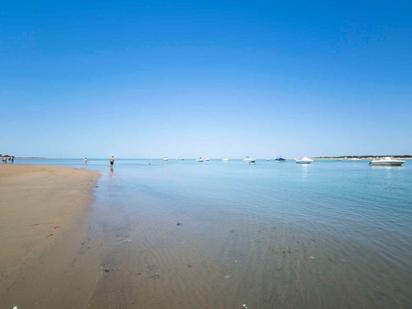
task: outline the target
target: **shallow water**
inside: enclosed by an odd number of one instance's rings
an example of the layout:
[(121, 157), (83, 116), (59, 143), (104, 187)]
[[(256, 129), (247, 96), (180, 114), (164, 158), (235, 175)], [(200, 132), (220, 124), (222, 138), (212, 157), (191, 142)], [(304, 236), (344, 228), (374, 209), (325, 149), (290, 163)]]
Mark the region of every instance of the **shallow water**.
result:
[[(374, 308), (412, 307), (412, 172), (412, 162), (408, 162), (402, 167), (370, 167), (366, 161), (317, 161), (311, 165), (299, 165), (292, 162), (258, 161), (256, 165), (248, 165), (239, 160), (226, 162), (214, 161), (199, 163), (192, 160), (117, 160), (113, 173), (109, 171), (106, 160), (90, 160), (87, 168), (100, 170), (102, 175), (97, 188), (91, 221), (101, 229), (102, 237), (104, 277), (98, 282), (90, 303), (91, 307), (100, 308), (309, 308), (351, 307), (356, 308)], [(83, 167), (82, 160), (29, 160), (16, 163), (65, 165)]]

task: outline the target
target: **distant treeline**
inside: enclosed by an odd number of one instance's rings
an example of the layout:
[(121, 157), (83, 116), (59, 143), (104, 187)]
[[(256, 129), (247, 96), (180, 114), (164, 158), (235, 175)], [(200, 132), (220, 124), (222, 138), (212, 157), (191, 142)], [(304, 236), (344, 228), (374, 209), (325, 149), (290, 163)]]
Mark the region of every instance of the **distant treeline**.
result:
[(345, 156), (322, 156), (316, 157), (314, 158), (325, 159), (350, 159), (354, 158), (365, 159), (373, 158), (390, 157), (402, 158), (407, 159), (411, 159), (412, 157), (412, 155), (347, 155)]

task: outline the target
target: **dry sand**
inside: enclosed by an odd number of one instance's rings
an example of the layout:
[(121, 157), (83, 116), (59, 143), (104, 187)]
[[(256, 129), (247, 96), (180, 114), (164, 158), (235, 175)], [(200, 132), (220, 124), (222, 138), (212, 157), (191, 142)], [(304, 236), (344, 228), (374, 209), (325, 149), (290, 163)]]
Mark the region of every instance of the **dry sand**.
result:
[(95, 171), (57, 167), (14, 165), (0, 165), (0, 308), (11, 308), (16, 305), (20, 308), (78, 308), (84, 306), (92, 293), (95, 285), (101, 275), (101, 270), (98, 261), (99, 257), (98, 246), (91, 244), (92, 240), (88, 235), (92, 227), (87, 224), (87, 216), (91, 211), (89, 204), (93, 196), (92, 191), (99, 176)]

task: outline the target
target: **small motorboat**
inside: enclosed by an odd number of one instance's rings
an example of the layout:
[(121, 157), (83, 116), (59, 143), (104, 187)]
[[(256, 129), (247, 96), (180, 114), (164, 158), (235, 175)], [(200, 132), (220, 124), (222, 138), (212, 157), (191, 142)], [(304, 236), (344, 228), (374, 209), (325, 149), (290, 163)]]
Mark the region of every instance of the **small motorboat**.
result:
[(168, 157), (164, 157), (163, 160), (164, 161), (168, 161), (170, 159)]
[(197, 159), (197, 162), (204, 162), (205, 161), (204, 158), (200, 157)]
[(399, 159), (395, 159), (391, 157), (386, 157), (382, 158), (378, 158), (374, 159), (368, 163), (372, 166), (401, 166), (406, 162), (404, 161)]
[(245, 162), (249, 164), (254, 164), (256, 163), (256, 159), (254, 159), (248, 156), (247, 156), (242, 160)]
[(274, 160), (278, 161), (282, 161), (280, 162), (286, 161), (286, 159), (282, 157), (278, 157)]
[(295, 160), (297, 164), (311, 164), (313, 163), (313, 159), (306, 157), (301, 157), (303, 158), (299, 158)]
[(224, 161), (226, 162), (230, 160), (227, 158), (223, 158), (223, 162)]

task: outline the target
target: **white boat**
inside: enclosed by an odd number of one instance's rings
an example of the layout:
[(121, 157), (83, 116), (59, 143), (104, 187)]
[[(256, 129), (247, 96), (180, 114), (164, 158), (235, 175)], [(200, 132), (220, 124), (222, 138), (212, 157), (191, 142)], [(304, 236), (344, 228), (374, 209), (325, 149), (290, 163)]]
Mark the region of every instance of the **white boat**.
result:
[(204, 158), (200, 157), (197, 159), (197, 162), (204, 162), (205, 161)]
[(369, 162), (370, 165), (375, 166), (400, 166), (404, 164), (406, 162), (404, 161), (399, 159), (395, 159), (391, 157), (386, 157), (382, 158), (376, 158)]
[(204, 161), (209, 161), (209, 159), (210, 158), (206, 157), (205, 156)]
[(168, 157), (164, 157), (163, 160), (164, 161), (168, 161), (170, 159)]
[(355, 157), (354, 158), (350, 158), (349, 160), (354, 161), (359, 161), (362, 159)]
[(227, 158), (223, 158), (223, 161), (229, 161), (229, 159)]
[(295, 160), (297, 164), (311, 164), (313, 163), (313, 159), (312, 159), (308, 157), (301, 157), (303, 158), (299, 158)]
[(256, 159), (254, 159), (248, 156), (247, 156), (242, 160), (245, 162), (249, 164), (254, 164), (256, 163)]

